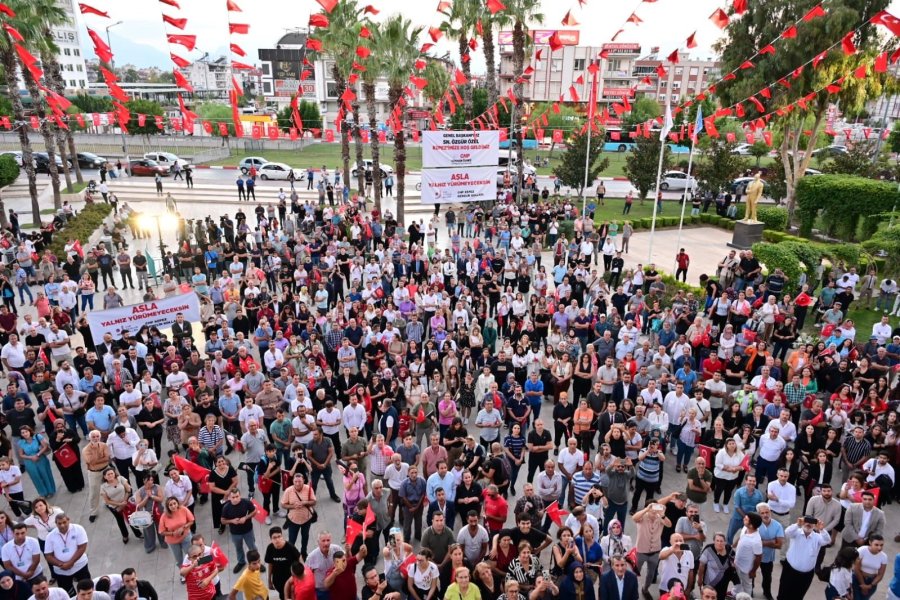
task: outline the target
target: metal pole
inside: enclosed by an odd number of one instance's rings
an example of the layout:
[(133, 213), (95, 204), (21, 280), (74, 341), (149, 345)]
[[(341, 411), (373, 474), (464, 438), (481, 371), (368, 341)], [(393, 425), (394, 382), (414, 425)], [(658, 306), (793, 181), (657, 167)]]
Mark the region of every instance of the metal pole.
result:
[[(512, 154), (513, 140), (516, 139), (514, 133), (516, 114), (516, 103), (511, 102), (509, 135), (508, 138), (508, 155), (507, 174), (510, 173), (512, 162)], [(512, 182), (511, 176), (510, 181)], [(520, 147), (519, 151), (521, 151)]]
[(890, 103), (889, 99), (886, 95), (884, 98), (884, 109), (881, 122), (882, 122), (882, 132), (877, 137), (876, 146), (872, 158), (872, 165), (876, 164), (881, 147), (884, 133), (886, 131), (888, 124), (888, 115)]
[(160, 215), (155, 215), (158, 230), (158, 234), (160, 255), (160, 269), (157, 270), (157, 278), (162, 277), (165, 273), (166, 268), (165, 257), (165, 246), (163, 242), (161, 227), (161, 219)]
[(661, 193), (660, 186), (664, 153), (666, 142), (664, 136), (661, 140), (656, 183), (656, 194), (653, 199), (653, 211), (649, 243), (648, 258), (648, 264), (653, 263), (652, 257), (653, 241), (655, 230), (655, 226), (659, 201), (657, 199), (657, 195)]
[[(696, 139), (696, 135), (692, 139), (691, 147), (689, 157), (689, 162), (687, 172), (686, 189), (684, 199), (682, 203), (681, 214), (678, 231), (676, 247), (680, 250), (682, 234), (683, 223), (687, 201), (692, 200), (691, 185), (691, 177), (692, 161)], [(677, 273), (677, 259), (675, 270)]]
[(591, 89), (588, 95), (588, 115), (585, 164), (584, 182), (582, 190), (582, 219), (584, 219), (586, 212), (586, 205), (587, 201), (584, 192), (588, 187), (589, 168), (590, 162), (591, 139), (593, 126), (594, 112), (594, 107), (596, 100), (594, 93), (598, 79), (595, 73), (591, 83)]

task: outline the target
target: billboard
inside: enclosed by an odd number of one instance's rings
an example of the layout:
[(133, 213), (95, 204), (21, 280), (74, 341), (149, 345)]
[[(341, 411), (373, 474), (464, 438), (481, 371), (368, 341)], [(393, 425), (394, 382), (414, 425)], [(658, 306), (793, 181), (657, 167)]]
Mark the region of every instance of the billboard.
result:
[(428, 203), (495, 201), (497, 196), (497, 165), (484, 167), (449, 168), (433, 169), (422, 169), (422, 193), (421, 202)]
[[(580, 30), (530, 30), (529, 35), (533, 40), (536, 45), (548, 45), (550, 39), (554, 33), (558, 33), (560, 41), (564, 46), (577, 46), (580, 40)], [(513, 31), (500, 31), (498, 34), (498, 39), (497, 43), (500, 45), (513, 45)]]
[(494, 166), (498, 165), (499, 145), (499, 131), (423, 131), (423, 168), (432, 168)]

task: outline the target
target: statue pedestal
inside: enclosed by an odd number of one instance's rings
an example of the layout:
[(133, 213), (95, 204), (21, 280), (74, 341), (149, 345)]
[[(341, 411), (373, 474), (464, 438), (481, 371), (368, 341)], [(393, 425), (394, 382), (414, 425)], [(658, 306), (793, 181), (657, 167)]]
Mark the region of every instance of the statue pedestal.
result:
[(760, 222), (751, 222), (740, 220), (735, 222), (734, 232), (732, 242), (728, 246), (742, 250), (746, 250), (751, 248), (753, 244), (762, 240), (764, 227), (764, 223)]

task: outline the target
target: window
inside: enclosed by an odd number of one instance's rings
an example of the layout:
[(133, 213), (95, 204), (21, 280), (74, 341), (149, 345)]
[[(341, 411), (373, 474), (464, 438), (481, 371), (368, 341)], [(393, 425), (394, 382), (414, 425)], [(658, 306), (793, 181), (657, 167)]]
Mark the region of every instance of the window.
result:
[(675, 76), (682, 76), (683, 72), (683, 67), (676, 67), (675, 72)]
[(76, 70), (79, 72), (83, 72), (83, 65), (79, 64), (77, 65), (76, 66)]
[(691, 67), (689, 70), (689, 75), (692, 76), (697, 76), (699, 72), (699, 68), (697, 67)]
[(71, 54), (70, 49), (68, 48), (64, 48), (63, 50), (63, 54), (66, 56), (70, 56)]
[(263, 62), (262, 65), (262, 69), (261, 69), (264, 76), (271, 76), (271, 63), (267, 62)]
[(586, 59), (575, 59), (574, 62), (574, 70), (577, 71), (582, 71), (585, 69)]
[(76, 56), (80, 56), (80, 49), (76, 48), (74, 49), (73, 50), (73, 55)]
[(65, 64), (64, 66), (66, 71), (73, 71), (73, 65), (71, 64)]
[(73, 88), (75, 87), (75, 80), (69, 80), (69, 86)]
[(83, 80), (79, 80), (79, 86), (82, 88), (86, 87), (85, 86), (85, 81)]
[(272, 82), (268, 81), (264, 81), (263, 84), (263, 95), (267, 96), (271, 96), (272, 94)]
[(554, 72), (561, 72), (563, 63), (562, 59), (552, 59), (551, 64), (551, 71)]

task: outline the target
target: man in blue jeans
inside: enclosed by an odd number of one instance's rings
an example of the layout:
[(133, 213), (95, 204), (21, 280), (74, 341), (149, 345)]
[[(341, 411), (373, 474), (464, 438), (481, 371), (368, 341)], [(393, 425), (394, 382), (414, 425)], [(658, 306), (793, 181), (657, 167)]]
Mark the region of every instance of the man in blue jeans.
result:
[(232, 571), (237, 574), (246, 566), (245, 545), (247, 550), (257, 550), (253, 529), (253, 524), (252, 520), (256, 514), (257, 510), (253, 503), (249, 500), (242, 498), (239, 491), (236, 487), (230, 491), (228, 501), (222, 507), (222, 514), (221, 521), (223, 525), (228, 525), (231, 537), (237, 556), (237, 563)]
[(332, 463), (335, 457), (335, 452), (332, 440), (324, 436), (321, 427), (314, 432), (312, 442), (310, 442), (307, 448), (307, 458), (311, 466), (311, 483), (314, 493), (317, 493), (317, 486), (320, 479), (324, 477), (331, 499), (335, 502), (341, 503), (340, 497), (336, 494), (332, 474)]
[(765, 498), (761, 491), (757, 489), (757, 480), (755, 475), (748, 473), (745, 477), (743, 486), (735, 492), (733, 502), (734, 511), (731, 516), (726, 536), (726, 542), (730, 544), (733, 543), (735, 534), (743, 527), (743, 520), (745, 515), (751, 512), (756, 512), (756, 504), (764, 502)]

